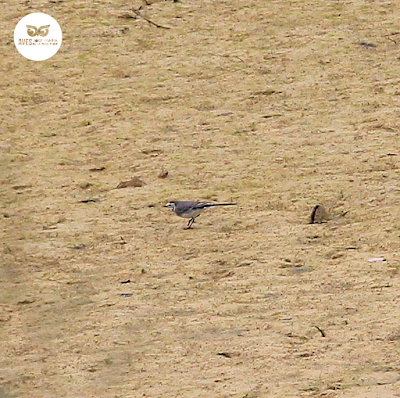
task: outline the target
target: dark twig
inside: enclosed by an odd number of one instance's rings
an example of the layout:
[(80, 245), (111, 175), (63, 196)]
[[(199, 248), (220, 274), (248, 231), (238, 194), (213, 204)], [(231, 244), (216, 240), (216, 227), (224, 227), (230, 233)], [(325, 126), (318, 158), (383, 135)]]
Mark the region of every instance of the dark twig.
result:
[(389, 36), (392, 36), (400, 34), (398, 33), (400, 32), (396, 32), (394, 33), (388, 34), (384, 36), (386, 38), (391, 41), (395, 44), (397, 44), (397, 42)]
[(158, 28), (167, 29), (172, 29), (169, 27), (160, 25), (143, 16), (144, 15), (140, 14), (139, 10), (132, 9), (132, 10), (136, 15), (140, 17), (146, 21), (150, 24)]
[(321, 333), (322, 337), (326, 337), (326, 335), (324, 331), (317, 326), (313, 326)]

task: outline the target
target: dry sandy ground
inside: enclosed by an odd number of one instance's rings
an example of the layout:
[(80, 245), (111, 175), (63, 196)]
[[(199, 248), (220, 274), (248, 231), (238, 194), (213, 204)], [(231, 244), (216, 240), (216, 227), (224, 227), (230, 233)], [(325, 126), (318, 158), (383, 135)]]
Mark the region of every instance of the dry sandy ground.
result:
[[(320, 397), (379, 398), (400, 396), (400, 259), (399, 176), (400, 34), (400, 5), (399, 1), (212, 0), (153, 1), (137, 14), (130, 10), (140, 8), (141, 1), (1, 1), (1, 136), (0, 398), (175, 397), (198, 398)], [(58, 20), (64, 33), (62, 47), (54, 57), (44, 62), (29, 62), (16, 51), (13, 41), (14, 26), (24, 15), (34, 11), (46, 12)], [(191, 231), (182, 229), (187, 222), (161, 206), (170, 200), (236, 201), (237, 207), (211, 209), (200, 217)], [(316, 203), (328, 207), (333, 219), (327, 223), (310, 225), (307, 218)], [(147, 185), (115, 189), (120, 182), (138, 176)], [(383, 257), (388, 261), (368, 262), (373, 257)], [(166, 28), (152, 26), (142, 16)], [(166, 179), (159, 178), (161, 171), (169, 171)]]

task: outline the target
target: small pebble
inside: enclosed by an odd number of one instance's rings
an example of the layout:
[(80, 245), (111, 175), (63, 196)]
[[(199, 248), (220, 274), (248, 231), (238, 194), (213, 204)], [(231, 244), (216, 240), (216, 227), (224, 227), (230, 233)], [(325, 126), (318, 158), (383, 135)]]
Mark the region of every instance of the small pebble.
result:
[(120, 182), (116, 188), (118, 189), (130, 187), (141, 187), (147, 184), (138, 177), (136, 176), (127, 181), (124, 181)]
[(318, 223), (322, 223), (329, 220), (329, 216), (326, 210), (323, 206), (319, 205), (316, 205), (311, 213), (310, 224)]

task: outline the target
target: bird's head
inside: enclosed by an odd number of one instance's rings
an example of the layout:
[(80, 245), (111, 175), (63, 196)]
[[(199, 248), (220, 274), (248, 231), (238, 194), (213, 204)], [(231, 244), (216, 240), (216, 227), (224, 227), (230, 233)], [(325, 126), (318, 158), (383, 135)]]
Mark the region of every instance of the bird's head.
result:
[(174, 201), (168, 203), (163, 207), (166, 207), (172, 209), (174, 211), (176, 206), (176, 202)]

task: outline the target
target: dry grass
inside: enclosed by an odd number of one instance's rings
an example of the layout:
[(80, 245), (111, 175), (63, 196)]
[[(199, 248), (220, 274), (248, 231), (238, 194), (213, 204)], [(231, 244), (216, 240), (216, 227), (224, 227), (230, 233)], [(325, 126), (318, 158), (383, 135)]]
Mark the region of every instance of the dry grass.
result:
[[(129, 10), (142, 2), (68, 0), (50, 3), (41, 0), (1, 5), (3, 46), (0, 142), (1, 203), (0, 324), (0, 397), (199, 397), (204, 398), (309, 397), (400, 397), (399, 334), (399, 193), (398, 108), (400, 87), (398, 18), (400, 11), (395, 2), (279, 1), (154, 1), (140, 11), (144, 17), (171, 29), (156, 28)], [(64, 34), (62, 47), (52, 59), (42, 62), (27, 61), (17, 53), (12, 40), (14, 27), (23, 15), (35, 11), (47, 12), (59, 21)], [(190, 232), (182, 229), (186, 223), (161, 206), (170, 200), (237, 201), (238, 208), (214, 209), (201, 216)], [(323, 204), (334, 216), (331, 222), (315, 225), (306, 224), (315, 204)], [(115, 190), (119, 183), (138, 176), (146, 185)], [(384, 256), (387, 262), (367, 262), (368, 258)], [(162, 171), (168, 171), (167, 179), (157, 178)], [(101, 201), (81, 203), (89, 198)]]

